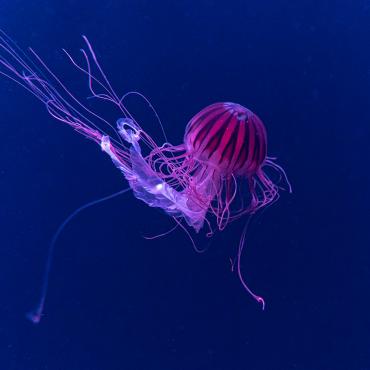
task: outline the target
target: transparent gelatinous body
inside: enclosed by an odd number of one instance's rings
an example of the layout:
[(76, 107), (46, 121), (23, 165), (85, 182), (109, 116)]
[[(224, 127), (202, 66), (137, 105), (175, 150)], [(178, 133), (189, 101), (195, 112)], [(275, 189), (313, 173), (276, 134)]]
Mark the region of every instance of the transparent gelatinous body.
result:
[(202, 208), (189, 207), (190, 202), (188, 194), (184, 191), (178, 191), (167, 183), (148, 163), (142, 155), (140, 144), (140, 129), (129, 117), (118, 120), (117, 125), (118, 131), (122, 138), (128, 142), (131, 146), (129, 149), (129, 167), (121, 162), (113, 150), (108, 136), (103, 136), (101, 144), (102, 150), (108, 154), (111, 158), (116, 167), (120, 169), (129, 183), (136, 197), (152, 207), (156, 207), (160, 208), (172, 217), (183, 217), (189, 225), (198, 231), (202, 227), (206, 210)]

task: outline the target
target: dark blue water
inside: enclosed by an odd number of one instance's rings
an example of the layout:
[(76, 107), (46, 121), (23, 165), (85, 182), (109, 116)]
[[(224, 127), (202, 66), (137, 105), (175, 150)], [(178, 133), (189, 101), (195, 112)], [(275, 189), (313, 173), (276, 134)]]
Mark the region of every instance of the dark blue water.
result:
[[(231, 274), (228, 259), (234, 253), (242, 225), (237, 223), (216, 237), (207, 253), (196, 255), (185, 235), (178, 230), (165, 238), (148, 241), (142, 237), (162, 232), (171, 227), (171, 219), (128, 194), (85, 211), (66, 228), (57, 245), (45, 315), (39, 326), (26, 321), (25, 314), (37, 302), (49, 242), (58, 225), (78, 206), (128, 186), (99, 147), (48, 116), (42, 104), (11, 82), (0, 78), (0, 233), (0, 370), (289, 370), (370, 370), (370, 255), (369, 251), (370, 27), (370, 3), (366, 1), (143, 1), (30, 1), (13, 0), (0, 3), (0, 26), (23, 47), (32, 45), (77, 94), (87, 95), (86, 82), (69, 64), (59, 49), (65, 48), (76, 55), (83, 44), (80, 35), (87, 34), (117, 91), (139, 90), (152, 100), (160, 115), (171, 143), (181, 142), (186, 122), (200, 109), (216, 101), (236, 101), (257, 112), (267, 125), (270, 155), (276, 155), (288, 173), (295, 193), (283, 194), (279, 202), (255, 219), (249, 231), (243, 270), (250, 285), (267, 300), (264, 313), (242, 288), (235, 274)], [(158, 126), (145, 105), (133, 100), (132, 108), (148, 131), (158, 132)], [(116, 119), (109, 107), (98, 105), (103, 114)]]

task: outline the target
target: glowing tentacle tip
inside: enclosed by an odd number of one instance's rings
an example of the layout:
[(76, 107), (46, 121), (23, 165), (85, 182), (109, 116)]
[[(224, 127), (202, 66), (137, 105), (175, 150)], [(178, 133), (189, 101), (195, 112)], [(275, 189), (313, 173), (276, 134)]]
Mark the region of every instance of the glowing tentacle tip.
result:
[(263, 298), (258, 296), (259, 297), (256, 297), (257, 302), (262, 304), (262, 309), (264, 312), (265, 308), (265, 302)]
[(32, 322), (34, 324), (39, 324), (43, 315), (40, 312), (36, 311), (31, 311), (26, 314), (26, 318)]

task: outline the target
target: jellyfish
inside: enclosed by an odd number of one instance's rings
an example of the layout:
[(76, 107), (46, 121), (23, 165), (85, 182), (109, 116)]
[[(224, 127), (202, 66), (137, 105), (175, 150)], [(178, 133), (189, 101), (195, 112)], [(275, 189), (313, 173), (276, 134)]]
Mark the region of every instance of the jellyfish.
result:
[[(126, 180), (135, 197), (152, 207), (159, 208), (174, 220), (188, 235), (196, 249), (191, 233), (202, 233), (210, 238), (217, 230), (222, 231), (232, 222), (243, 217), (247, 219), (261, 209), (273, 203), (279, 198), (280, 190), (285, 188), (291, 192), (291, 187), (283, 168), (267, 155), (267, 138), (265, 126), (259, 117), (249, 109), (239, 104), (230, 102), (219, 102), (208, 106), (192, 117), (186, 126), (183, 143), (175, 146), (168, 141), (159, 115), (146, 97), (138, 92), (132, 91), (120, 96), (116, 93), (102, 68), (88, 39), (83, 35), (86, 48), (81, 50), (83, 62), (78, 62), (70, 53), (63, 49), (68, 60), (87, 78), (89, 98), (108, 102), (118, 111), (115, 125), (100, 115), (70, 91), (62, 81), (32, 48), (26, 55), (4, 32), (0, 32), (0, 74), (26, 89), (44, 104), (50, 115), (55, 119), (68, 125), (78, 132), (99, 145), (102, 151), (107, 154)], [(165, 143), (158, 144), (129, 111), (126, 104), (127, 97), (134, 95), (145, 100), (155, 115), (165, 138)], [(57, 231), (52, 240), (40, 302), (30, 316), (32, 322), (39, 322), (43, 311), (53, 248), (57, 238), (63, 228), (79, 211), (104, 200), (112, 198), (115, 194), (83, 206), (70, 215)], [(241, 259), (248, 225), (246, 220), (240, 239), (236, 257), (232, 263), (244, 288), (264, 308), (266, 302), (249, 288), (241, 272)], [(277, 174), (274, 182), (267, 173), (269, 169)], [(126, 193), (126, 189), (116, 194)]]

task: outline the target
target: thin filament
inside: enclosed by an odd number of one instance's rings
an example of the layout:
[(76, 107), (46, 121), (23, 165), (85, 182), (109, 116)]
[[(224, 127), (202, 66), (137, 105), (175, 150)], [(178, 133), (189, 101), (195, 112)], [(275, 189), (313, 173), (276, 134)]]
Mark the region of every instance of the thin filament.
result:
[(35, 324), (39, 323), (43, 315), (44, 307), (48, 289), (49, 282), (49, 278), (53, 257), (56, 243), (61, 233), (69, 222), (78, 214), (82, 211), (86, 209), (95, 205), (111, 199), (128, 192), (131, 188), (128, 188), (107, 196), (90, 202), (80, 207), (68, 216), (65, 220), (59, 227), (55, 233), (50, 243), (49, 248), (41, 291), (40, 299), (35, 309), (26, 314), (26, 316), (29, 320)]

